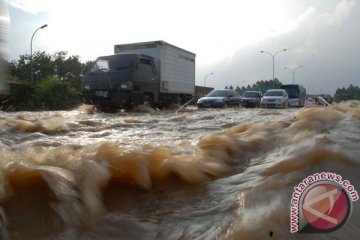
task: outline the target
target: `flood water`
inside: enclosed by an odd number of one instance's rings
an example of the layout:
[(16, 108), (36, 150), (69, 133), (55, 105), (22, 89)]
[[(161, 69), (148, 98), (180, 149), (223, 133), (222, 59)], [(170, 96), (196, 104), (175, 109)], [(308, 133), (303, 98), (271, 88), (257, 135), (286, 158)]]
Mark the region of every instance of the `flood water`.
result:
[(129, 113), (121, 112), (113, 114), (95, 112), (90, 106), (82, 106), (74, 111), (0, 113), (0, 239), (360, 239), (360, 201), (353, 202), (350, 218), (341, 228), (334, 232), (313, 234), (290, 233), (290, 202), (294, 189), (305, 177), (318, 172), (334, 172), (348, 180), (360, 193), (360, 102), (350, 101), (328, 107), (315, 107), (299, 109), (241, 109), (237, 108), (197, 110), (191, 107), (179, 112), (148, 110)]

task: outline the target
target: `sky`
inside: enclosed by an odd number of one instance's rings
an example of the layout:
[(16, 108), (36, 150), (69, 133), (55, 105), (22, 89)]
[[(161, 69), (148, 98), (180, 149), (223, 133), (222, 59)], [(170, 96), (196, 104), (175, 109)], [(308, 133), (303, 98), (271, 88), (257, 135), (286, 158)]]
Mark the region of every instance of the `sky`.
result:
[[(192, 52), (196, 54), (196, 85), (204, 85), (206, 77), (206, 86), (217, 88), (228, 86), (245, 86), (254, 84), (257, 80), (271, 80), (273, 75), (272, 54), (279, 52), (274, 58), (275, 77), (285, 84), (293, 83), (293, 74), (291, 70), (303, 66), (294, 73), (294, 82), (304, 85), (310, 93), (325, 93), (334, 94), (337, 88), (347, 87), (351, 84), (360, 86), (360, 2), (353, 0), (233, 0), (139, 0), (135, 1), (115, 0), (2, 0), (6, 3), (10, 21), (8, 48), (6, 55), (9, 60), (16, 60), (21, 55), (30, 53), (30, 44), (31, 36), (38, 27), (48, 24), (46, 28), (37, 31), (33, 40), (33, 51), (45, 51), (49, 53), (65, 50), (71, 55), (78, 55), (82, 61), (94, 60), (99, 56), (113, 54), (115, 44), (162, 40)], [(288, 51), (280, 52), (283, 48)], [(269, 53), (260, 53), (261, 50)]]

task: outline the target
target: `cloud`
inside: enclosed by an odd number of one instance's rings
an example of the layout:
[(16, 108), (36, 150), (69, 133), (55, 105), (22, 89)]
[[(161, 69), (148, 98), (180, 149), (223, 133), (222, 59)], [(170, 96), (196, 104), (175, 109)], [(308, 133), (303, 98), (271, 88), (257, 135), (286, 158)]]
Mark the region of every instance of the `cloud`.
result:
[(344, 0), (340, 2), (332, 13), (325, 13), (322, 15), (322, 19), (325, 24), (329, 26), (333, 25), (337, 25), (341, 23), (351, 12), (354, 7), (355, 7), (356, 1), (354, 0)]
[(274, 52), (287, 47), (288, 51), (277, 55), (275, 63), (275, 77), (279, 78), (282, 83), (291, 83), (291, 75), (284, 67), (294, 68), (303, 65), (304, 67), (296, 75), (296, 81), (313, 86), (317, 86), (314, 91), (333, 94), (338, 87), (346, 87), (350, 84), (359, 85), (360, 70), (356, 59), (360, 54), (358, 46), (360, 39), (360, 32), (353, 31), (358, 27), (360, 15), (355, 1), (344, 0), (334, 5), (304, 6), (302, 11), (298, 11), (298, 16), (294, 17), (289, 30), (274, 34), (253, 44), (237, 50), (230, 59), (224, 59), (208, 66), (198, 68), (197, 74), (200, 81), (207, 72), (214, 72), (213, 81), (208, 81), (210, 86), (220, 88), (231, 85), (236, 86), (251, 85), (259, 80), (267, 80), (272, 78), (272, 63), (270, 55), (260, 55), (259, 50)]
[(13, 7), (32, 14), (36, 14), (40, 12), (44, 12), (48, 9), (49, 3), (52, 1), (34, 0), (8, 0), (9, 4)]

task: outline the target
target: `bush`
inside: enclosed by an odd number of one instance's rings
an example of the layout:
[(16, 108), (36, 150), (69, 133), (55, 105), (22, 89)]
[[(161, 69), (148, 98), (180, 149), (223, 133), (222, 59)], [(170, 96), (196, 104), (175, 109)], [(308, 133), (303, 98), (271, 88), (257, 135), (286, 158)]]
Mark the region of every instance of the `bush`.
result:
[(40, 81), (36, 86), (34, 94), (35, 98), (34, 100), (36, 108), (40, 110), (64, 110), (72, 108), (81, 103), (81, 99), (78, 93), (74, 88), (69, 86), (65, 83), (55, 78), (51, 78), (46, 80)]
[(34, 107), (33, 102), (33, 100), (34, 86), (26, 82), (21, 81), (15, 78), (11, 79), (10, 86), (10, 92), (9, 96), (6, 96), (6, 98), (2, 99), (0, 106), (1, 111), (2, 110), (9, 111), (19, 111), (32, 109)]
[(16, 80), (17, 81), (12, 81), (11, 86), (10, 95), (5, 99), (1, 101), (0, 108), (1, 110), (10, 111), (21, 111), (28, 110), (26, 111), (37, 110), (67, 110), (75, 107), (81, 103), (80, 95), (75, 88), (69, 86), (62, 81), (56, 78), (51, 78), (39, 82), (35, 85), (29, 83)]

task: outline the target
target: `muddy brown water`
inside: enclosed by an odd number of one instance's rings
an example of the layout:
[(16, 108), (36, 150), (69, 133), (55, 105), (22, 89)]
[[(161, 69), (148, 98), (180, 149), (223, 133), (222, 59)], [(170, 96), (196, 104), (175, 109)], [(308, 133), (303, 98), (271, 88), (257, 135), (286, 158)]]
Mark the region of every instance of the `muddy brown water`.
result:
[(180, 112), (146, 110), (141, 112), (108, 114), (96, 112), (88, 105), (72, 111), (0, 113), (0, 239), (312, 239), (357, 239), (360, 235), (360, 212), (359, 201), (352, 202), (352, 209), (348, 221), (336, 231), (324, 234), (290, 234), (290, 201), (295, 188), (305, 177), (318, 172), (332, 172), (340, 175), (360, 191), (360, 102), (350, 101), (327, 107), (315, 107), (299, 109), (210, 109), (200, 110), (190, 107)]

